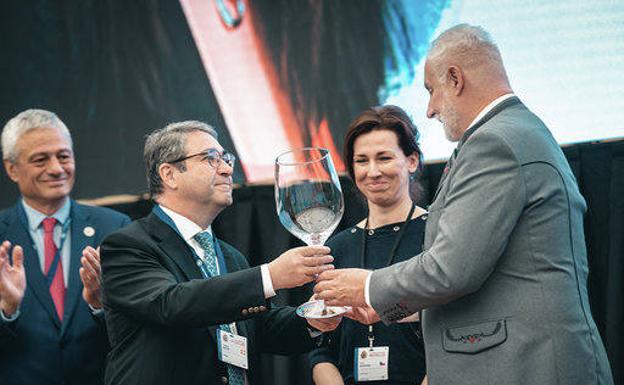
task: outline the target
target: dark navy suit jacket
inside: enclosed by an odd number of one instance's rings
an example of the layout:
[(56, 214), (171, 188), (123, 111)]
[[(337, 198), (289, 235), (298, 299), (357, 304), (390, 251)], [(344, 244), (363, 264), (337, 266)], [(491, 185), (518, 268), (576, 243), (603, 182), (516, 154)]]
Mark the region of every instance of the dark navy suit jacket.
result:
[(256, 384), (262, 377), (260, 361), (260, 353), (285, 354), (298, 354), (311, 350), (319, 340), (312, 340), (305, 319), (296, 316), (294, 308), (272, 306), (264, 297), (260, 267), (249, 268), (246, 258), (232, 246), (220, 241), (227, 273), (210, 279), (203, 279), (190, 248), (184, 239), (154, 213), (108, 236), (102, 245), (101, 256), (107, 326), (112, 346), (106, 370), (106, 385), (168, 385), (172, 384), (195, 385), (214, 385), (227, 383), (227, 370), (225, 365), (217, 359), (216, 331), (219, 324), (236, 322), (238, 333), (248, 338), (249, 384)]
[[(109, 209), (81, 205), (72, 201), (70, 214), (71, 220), (71, 257), (65, 301), (64, 315), (62, 324), (57, 315), (30, 235), (19, 216), (24, 214), (20, 203), (0, 213), (0, 241), (9, 240), (14, 245), (23, 246), (27, 287), (20, 309), (20, 315), (16, 321), (4, 322), (0, 317), (0, 385), (26, 384), (47, 385), (73, 384), (80, 385), (101, 384), (103, 380), (104, 361), (109, 348), (103, 316), (94, 316), (82, 296), (83, 286), (79, 276), (80, 260), (83, 249), (87, 246), (97, 247), (106, 235), (130, 223), (129, 217)], [(92, 236), (86, 236), (84, 230), (87, 226), (96, 230)]]

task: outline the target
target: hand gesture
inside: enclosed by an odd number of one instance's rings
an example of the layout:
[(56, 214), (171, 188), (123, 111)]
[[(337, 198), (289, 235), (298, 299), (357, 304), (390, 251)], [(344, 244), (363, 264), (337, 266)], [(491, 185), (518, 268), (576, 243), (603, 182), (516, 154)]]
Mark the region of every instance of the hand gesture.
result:
[(23, 298), (26, 287), (26, 278), (23, 263), (23, 249), (17, 245), (13, 248), (12, 257), (12, 265), (9, 259), (9, 251), (12, 244), (8, 241), (4, 241), (0, 246), (0, 308), (6, 316), (11, 316), (16, 312), (20, 305)]
[[(327, 332), (332, 331), (338, 327), (342, 320), (343, 316), (341, 314), (333, 317), (327, 318), (318, 319), (306, 318), (306, 320), (310, 326), (322, 332)], [(317, 299), (314, 294), (309, 301), (315, 300)]]
[(83, 251), (83, 255), (81, 258), (81, 262), (82, 266), (79, 271), (80, 277), (83, 284), (83, 288), (82, 295), (84, 300), (94, 309), (102, 309), (101, 288), (101, 273), (99, 247), (96, 249), (88, 245)]
[(333, 306), (343, 306), (362, 307), (366, 306), (365, 297), (365, 283), (370, 271), (361, 269), (350, 268), (348, 269), (340, 269), (324, 272), (319, 275), (317, 282), (314, 288), (317, 298), (325, 301), (326, 305)]
[(344, 314), (347, 317), (365, 325), (370, 325), (380, 321), (380, 318), (376, 312), (372, 307), (367, 306), (365, 307), (354, 307), (352, 308)]
[(317, 275), (324, 271), (335, 268), (328, 263), (333, 262), (333, 257), (329, 255), (330, 249), (324, 246), (308, 246), (306, 247), (298, 247), (287, 251), (268, 264), (270, 274), (273, 286), (275, 290), (286, 288), (290, 288), (297, 287), (310, 282), (314, 280)]

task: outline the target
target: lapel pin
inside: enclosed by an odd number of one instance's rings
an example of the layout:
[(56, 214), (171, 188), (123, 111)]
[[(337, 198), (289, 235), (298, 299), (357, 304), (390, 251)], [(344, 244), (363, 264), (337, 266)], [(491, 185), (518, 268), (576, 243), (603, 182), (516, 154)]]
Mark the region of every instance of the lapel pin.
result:
[(95, 233), (95, 229), (94, 228), (90, 226), (86, 226), (83, 230), (83, 234), (87, 237), (91, 237), (94, 236)]

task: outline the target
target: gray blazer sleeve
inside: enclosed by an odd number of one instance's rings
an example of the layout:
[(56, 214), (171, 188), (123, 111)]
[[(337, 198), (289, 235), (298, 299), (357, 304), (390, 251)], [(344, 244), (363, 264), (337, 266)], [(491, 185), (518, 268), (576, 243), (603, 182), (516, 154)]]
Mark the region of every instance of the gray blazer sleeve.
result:
[(426, 251), (408, 260), (374, 272), (370, 284), (370, 297), (372, 305), (384, 322), (392, 322), (425, 308), (438, 304), (443, 304), (476, 291), (485, 281), (492, 272), (524, 207), (526, 193), (520, 166), (511, 147), (503, 138), (492, 132), (476, 132), (463, 146), (448, 177), (441, 188), (446, 190), (446, 194), (440, 194), (430, 207), (427, 229)]

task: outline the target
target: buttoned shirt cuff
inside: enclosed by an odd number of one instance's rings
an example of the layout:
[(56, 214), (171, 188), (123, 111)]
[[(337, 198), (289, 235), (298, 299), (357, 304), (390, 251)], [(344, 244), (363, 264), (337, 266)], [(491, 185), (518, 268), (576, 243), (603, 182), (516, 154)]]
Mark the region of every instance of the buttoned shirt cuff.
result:
[(364, 293), (365, 295), (365, 301), (368, 306), (372, 308), (371, 302), (370, 299), (370, 283), (373, 272), (370, 272), (367, 277), (365, 283)]
[(265, 264), (261, 265), (261, 271), (263, 290), (265, 299), (267, 299), (275, 296), (276, 294), (274, 290), (269, 270), (268, 265), (269, 264)]
[(15, 313), (10, 316), (6, 316), (4, 312), (5, 311), (0, 310), (0, 319), (1, 317), (4, 322), (11, 322), (16, 321), (20, 314), (20, 310), (18, 308)]

